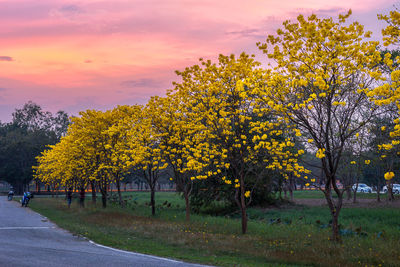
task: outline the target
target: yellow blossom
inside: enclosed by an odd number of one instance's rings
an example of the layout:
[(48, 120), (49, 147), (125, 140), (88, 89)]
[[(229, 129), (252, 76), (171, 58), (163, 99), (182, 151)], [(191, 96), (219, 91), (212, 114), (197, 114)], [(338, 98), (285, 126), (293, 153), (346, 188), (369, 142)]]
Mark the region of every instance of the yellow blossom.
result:
[(385, 180), (392, 180), (390, 179), (394, 178), (395, 175), (394, 172), (386, 172), (384, 175)]
[(317, 154), (316, 152), (316, 157), (320, 159), (324, 158), (325, 156), (324, 152), (325, 154), (325, 150), (323, 147), (322, 149), (318, 149)]

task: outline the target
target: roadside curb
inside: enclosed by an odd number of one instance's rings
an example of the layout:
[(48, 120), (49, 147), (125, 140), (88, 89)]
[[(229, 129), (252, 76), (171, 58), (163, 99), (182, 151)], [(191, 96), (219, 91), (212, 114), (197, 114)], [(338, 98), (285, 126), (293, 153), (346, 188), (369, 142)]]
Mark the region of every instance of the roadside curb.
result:
[(99, 244), (87, 238), (86, 236), (79, 234), (72, 233), (72, 232), (59, 226), (48, 218), (40, 213), (33, 210), (29, 207), (28, 208), (29, 210), (39, 215), (40, 216), (42, 221), (46, 220), (45, 221), (53, 225), (52, 229), (58, 229), (78, 238), (82, 240), (88, 241), (91, 244), (98, 247), (110, 250), (117, 252), (133, 255), (138, 256), (145, 257), (156, 260), (164, 261), (172, 263), (185, 265), (186, 264), (190, 265), (194, 267), (198, 266), (199, 267), (214, 267), (211, 265), (203, 265), (201, 264), (182, 261), (152, 255), (135, 252), (118, 249)]
[(102, 245), (95, 242), (91, 240), (86, 238), (88, 241), (90, 243), (96, 246), (118, 252), (139, 256), (145, 257), (153, 259), (166, 261), (174, 263), (185, 264), (189, 264), (195, 266), (203, 266), (207, 267), (209, 266), (211, 267), (211, 265), (204, 265), (175, 260), (167, 258), (150, 255), (146, 254), (128, 251), (114, 248)]

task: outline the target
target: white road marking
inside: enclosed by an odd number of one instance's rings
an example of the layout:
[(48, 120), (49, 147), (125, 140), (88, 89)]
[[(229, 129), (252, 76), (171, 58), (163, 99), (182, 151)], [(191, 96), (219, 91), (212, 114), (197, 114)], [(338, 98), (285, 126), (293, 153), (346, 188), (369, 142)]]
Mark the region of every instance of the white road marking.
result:
[[(118, 252), (129, 254), (137, 256), (141, 256), (155, 259), (160, 260), (162, 260), (175, 263), (185, 263), (185, 262), (174, 260), (166, 258), (159, 257), (150, 255), (133, 252), (117, 249), (110, 247), (102, 245), (96, 243), (91, 240), (88, 240), (90, 243), (96, 246), (107, 249), (112, 250)], [(205, 266), (204, 264), (203, 266)]]
[(0, 230), (15, 230), (30, 229), (47, 229), (56, 228), (54, 227), (0, 227)]

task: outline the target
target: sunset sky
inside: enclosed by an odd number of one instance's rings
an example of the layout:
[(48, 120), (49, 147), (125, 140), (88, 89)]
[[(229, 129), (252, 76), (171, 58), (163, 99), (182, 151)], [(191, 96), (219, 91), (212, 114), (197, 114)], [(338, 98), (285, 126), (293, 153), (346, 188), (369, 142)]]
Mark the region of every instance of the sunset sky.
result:
[(105, 110), (120, 104), (145, 104), (150, 95), (163, 95), (176, 78), (174, 71), (197, 63), (199, 57), (215, 59), (218, 54), (239, 53), (243, 51), (257, 54), (260, 61), (265, 62), (266, 58), (258, 52), (255, 42), (264, 41), (266, 36), (275, 32), (284, 20), (293, 19), (300, 13), (308, 15), (314, 13), (320, 16), (335, 16), (352, 8), (353, 14), (350, 20), (357, 20), (374, 32), (374, 38), (380, 39), (380, 30), (384, 23), (377, 21), (376, 13), (388, 13), (398, 1), (386, 0), (345, 0), (335, 1), (313, 0), (162, 0), (111, 0), (107, 1), (89, 0), (72, 1), (60, 0), (0, 0), (0, 121), (5, 122), (10, 121), (13, 110), (20, 107), (30, 99), (50, 111), (64, 110), (75, 116), (80, 110), (93, 109)]

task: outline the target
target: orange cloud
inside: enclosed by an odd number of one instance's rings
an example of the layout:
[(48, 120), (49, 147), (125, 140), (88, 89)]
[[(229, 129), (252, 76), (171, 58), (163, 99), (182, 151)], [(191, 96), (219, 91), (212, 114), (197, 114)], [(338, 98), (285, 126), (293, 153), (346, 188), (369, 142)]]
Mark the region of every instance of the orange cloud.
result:
[(0, 106), (0, 120), (7, 116), (1, 105), (20, 105), (31, 99), (49, 106), (75, 113), (81, 109), (92, 107), (105, 108), (121, 103), (145, 102), (150, 95), (163, 93), (175, 78), (173, 71), (197, 63), (198, 57), (215, 58), (219, 53), (258, 52), (255, 43), (263, 40), (268, 33), (273, 33), (281, 24), (283, 20), (295, 18), (299, 13), (308, 14), (314, 12), (323, 16), (336, 16), (341, 12), (353, 8), (354, 19), (374, 15), (374, 20), (368, 19), (372, 25), (376, 24), (376, 12), (391, 10), (394, 1), (350, 0), (343, 1), (297, 0), (280, 1), (264, 0), (219, 0), (188, 1), (174, 0), (138, 1), (128, 0), (101, 1), (95, 0), (71, 1), (0, 0), (0, 84), (1, 91)]

